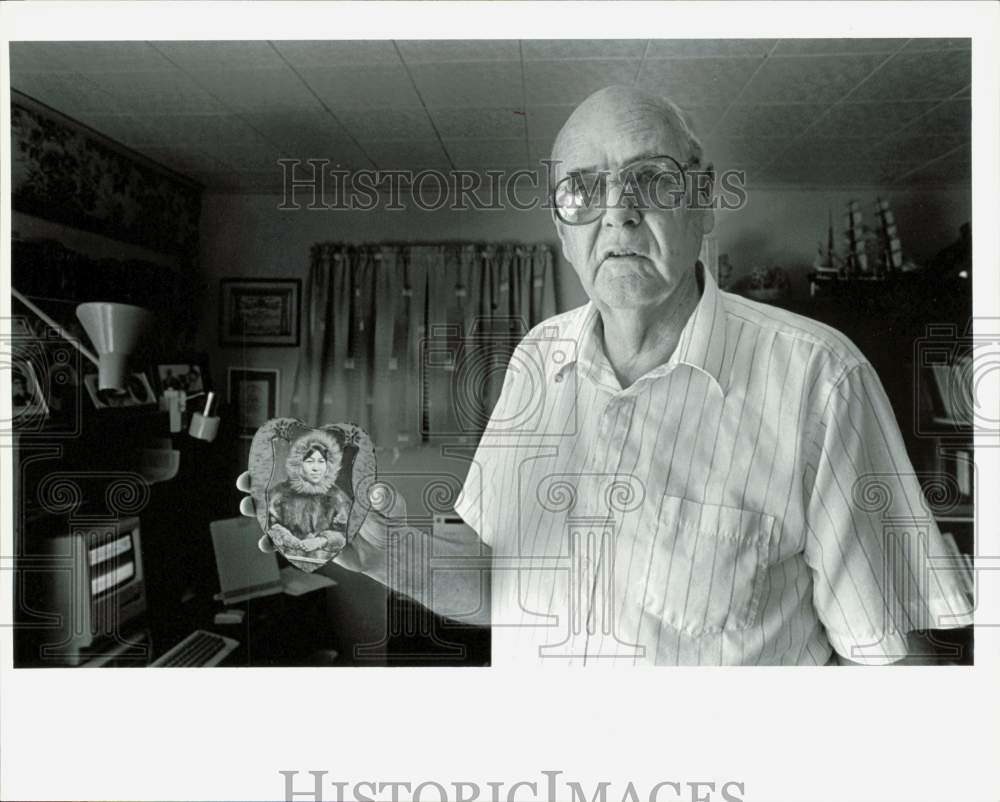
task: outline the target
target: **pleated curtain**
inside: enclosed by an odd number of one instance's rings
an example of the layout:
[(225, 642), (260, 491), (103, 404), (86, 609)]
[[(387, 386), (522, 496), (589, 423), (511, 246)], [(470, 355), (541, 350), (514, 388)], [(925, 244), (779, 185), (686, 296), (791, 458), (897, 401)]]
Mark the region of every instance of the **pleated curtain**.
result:
[(548, 245), (486, 244), (354, 245), (331, 242), (314, 245), (305, 293), (304, 322), (306, 334), (300, 356), (292, 400), (292, 414), (310, 423), (353, 422), (369, 431), (377, 447), (403, 448), (442, 438), (462, 442), (477, 440), (498, 396), (509, 357), (517, 343), (532, 326), (555, 313), (553, 251)]

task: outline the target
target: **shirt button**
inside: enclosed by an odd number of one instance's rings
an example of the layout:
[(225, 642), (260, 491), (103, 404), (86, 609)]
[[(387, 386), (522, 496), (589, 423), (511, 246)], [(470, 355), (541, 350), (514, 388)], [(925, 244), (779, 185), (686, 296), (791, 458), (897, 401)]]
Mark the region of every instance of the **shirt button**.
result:
[(561, 373), (556, 375), (554, 380), (558, 383), (562, 381), (562, 375)]

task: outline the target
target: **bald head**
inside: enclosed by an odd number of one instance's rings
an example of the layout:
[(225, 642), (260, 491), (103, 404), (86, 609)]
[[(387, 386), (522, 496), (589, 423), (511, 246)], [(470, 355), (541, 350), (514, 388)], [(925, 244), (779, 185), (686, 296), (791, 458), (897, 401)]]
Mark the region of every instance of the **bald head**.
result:
[(703, 159), (702, 148), (683, 112), (669, 99), (645, 90), (625, 85), (613, 85), (601, 89), (588, 96), (572, 113), (557, 135), (552, 153), (552, 159), (560, 162), (571, 158), (574, 152), (586, 141), (599, 141), (612, 134), (658, 127), (683, 151), (672, 154), (678, 161), (692, 165), (701, 164)]

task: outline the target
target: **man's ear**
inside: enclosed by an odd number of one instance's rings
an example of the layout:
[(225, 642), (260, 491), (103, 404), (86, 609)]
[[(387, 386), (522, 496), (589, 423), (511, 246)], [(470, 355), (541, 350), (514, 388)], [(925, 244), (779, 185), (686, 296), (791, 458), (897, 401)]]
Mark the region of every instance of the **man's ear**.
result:
[(553, 207), (550, 211), (551, 217), (560, 241), (562, 254), (568, 263), (572, 264), (567, 249), (567, 241), (565, 236), (565, 225), (558, 218)]

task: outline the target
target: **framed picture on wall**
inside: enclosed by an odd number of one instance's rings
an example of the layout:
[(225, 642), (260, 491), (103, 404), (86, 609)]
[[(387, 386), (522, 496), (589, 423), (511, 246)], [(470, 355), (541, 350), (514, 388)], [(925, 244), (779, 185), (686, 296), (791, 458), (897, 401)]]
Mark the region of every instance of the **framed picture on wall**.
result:
[(228, 370), (228, 401), (232, 405), (241, 438), (252, 438), (257, 429), (272, 418), (277, 417), (277, 406), (280, 372), (276, 369), (256, 369), (231, 366)]
[(189, 396), (198, 393), (211, 391), (211, 377), (208, 367), (207, 355), (200, 353), (182, 353), (161, 361), (155, 365), (154, 378), (157, 395), (161, 397), (165, 389), (184, 390)]
[(297, 279), (222, 279), (220, 283), (220, 344), (224, 346), (299, 346), (301, 280)]

